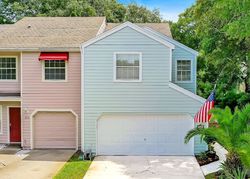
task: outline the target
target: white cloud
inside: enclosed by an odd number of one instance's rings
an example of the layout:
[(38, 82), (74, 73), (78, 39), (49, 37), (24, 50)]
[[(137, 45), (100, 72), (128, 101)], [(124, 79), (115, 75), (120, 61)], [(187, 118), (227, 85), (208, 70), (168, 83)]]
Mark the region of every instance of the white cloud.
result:
[(178, 18), (178, 13), (174, 12), (163, 12), (161, 11), (162, 18), (165, 20), (170, 20), (174, 22), (177, 22), (179, 17)]

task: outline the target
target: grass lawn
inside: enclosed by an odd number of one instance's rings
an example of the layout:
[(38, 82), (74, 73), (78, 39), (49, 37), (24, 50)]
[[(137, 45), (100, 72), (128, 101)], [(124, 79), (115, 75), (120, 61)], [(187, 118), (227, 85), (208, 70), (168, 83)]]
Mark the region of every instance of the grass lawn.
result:
[(63, 167), (53, 178), (56, 179), (63, 179), (67, 178), (74, 179), (82, 179), (85, 174), (87, 171), (91, 163), (91, 161), (87, 160), (83, 160), (79, 159), (80, 153), (81, 152), (76, 152)]
[(205, 179), (215, 179), (216, 177), (215, 178), (215, 173), (212, 173), (207, 175), (206, 174)]
[(220, 174), (221, 171), (213, 173), (212, 173), (205, 176), (205, 179), (218, 179), (220, 177), (221, 173)]

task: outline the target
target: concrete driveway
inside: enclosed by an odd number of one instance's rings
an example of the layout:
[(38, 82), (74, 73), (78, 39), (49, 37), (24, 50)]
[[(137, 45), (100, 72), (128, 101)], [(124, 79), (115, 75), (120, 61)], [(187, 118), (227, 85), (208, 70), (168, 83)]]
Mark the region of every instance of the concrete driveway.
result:
[(19, 151), (3, 149), (4, 150), (0, 150), (0, 178), (3, 179), (16, 179), (16, 178), (20, 179), (25, 178), (23, 179), (32, 178), (39, 179), (52, 178), (57, 172), (74, 153), (74, 150), (41, 150), (23, 151)]
[(204, 179), (203, 174), (195, 158), (191, 156), (99, 156), (95, 158), (85, 176), (84, 179), (144, 179)]

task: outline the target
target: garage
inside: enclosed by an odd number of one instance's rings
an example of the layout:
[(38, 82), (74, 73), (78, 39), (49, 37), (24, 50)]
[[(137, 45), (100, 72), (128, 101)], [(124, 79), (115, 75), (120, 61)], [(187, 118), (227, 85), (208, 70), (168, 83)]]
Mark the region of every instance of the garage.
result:
[(188, 144), (184, 144), (184, 138), (186, 134), (189, 130), (193, 128), (194, 124), (193, 119), (190, 115), (186, 114), (150, 115), (140, 115), (124, 114), (120, 115), (114, 114), (104, 115), (98, 120), (97, 149), (97, 154), (100, 155), (194, 155), (194, 142), (192, 139)]
[(77, 121), (76, 116), (72, 114), (74, 113), (68, 112), (39, 112), (34, 115), (33, 120), (33, 148), (38, 149), (75, 149), (77, 146)]

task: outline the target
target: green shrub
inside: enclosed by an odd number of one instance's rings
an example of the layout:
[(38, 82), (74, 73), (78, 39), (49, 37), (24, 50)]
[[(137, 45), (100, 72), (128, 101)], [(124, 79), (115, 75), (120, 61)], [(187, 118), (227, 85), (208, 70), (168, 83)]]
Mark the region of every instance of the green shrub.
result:
[(235, 169), (243, 170), (243, 165), (238, 154), (234, 153), (228, 153), (227, 156), (226, 161), (222, 164), (224, 171), (226, 171), (232, 174)]
[(226, 167), (222, 167), (223, 169), (223, 170), (219, 178), (222, 179), (246, 179), (247, 177), (247, 171), (245, 169), (235, 168), (230, 171), (229, 170), (228, 171)]
[(248, 102), (249, 104), (250, 98), (250, 94), (248, 93), (243, 92), (239, 92), (236, 90), (232, 90), (225, 93), (218, 94), (216, 100), (217, 106), (221, 108), (226, 108), (224, 107), (228, 106), (232, 109), (230, 110), (234, 110), (237, 105), (239, 109), (243, 108)]

